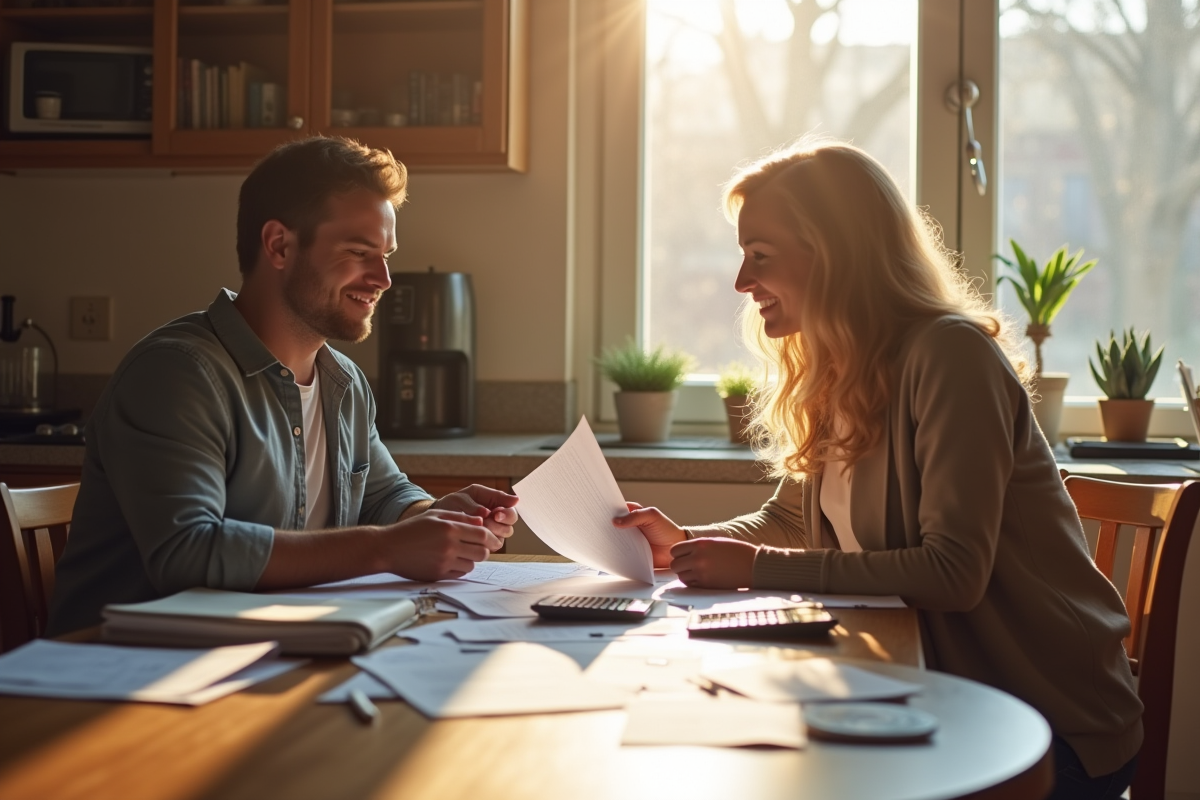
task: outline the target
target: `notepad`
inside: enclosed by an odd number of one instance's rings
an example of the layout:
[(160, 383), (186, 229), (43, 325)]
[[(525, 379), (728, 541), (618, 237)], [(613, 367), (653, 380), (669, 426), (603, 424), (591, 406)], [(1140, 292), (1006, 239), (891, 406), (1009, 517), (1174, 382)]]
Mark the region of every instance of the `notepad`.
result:
[(416, 606), (411, 599), (342, 598), (334, 597), (320, 599), (234, 592), (197, 588), (150, 602), (107, 606), (103, 612), (102, 637), (108, 642), (171, 647), (206, 647), (262, 641), (278, 641), (283, 653), (310, 655), (348, 655), (370, 650), (416, 618)]

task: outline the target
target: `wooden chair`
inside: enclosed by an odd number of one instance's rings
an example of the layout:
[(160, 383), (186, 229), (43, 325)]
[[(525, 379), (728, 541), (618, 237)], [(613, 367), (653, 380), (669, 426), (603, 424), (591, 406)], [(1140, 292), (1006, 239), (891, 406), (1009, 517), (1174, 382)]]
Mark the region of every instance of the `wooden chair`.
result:
[(5, 652), (42, 635), (45, 631), (50, 597), (54, 589), (55, 565), (64, 550), (79, 484), (27, 489), (10, 489), (0, 482), (0, 499), (3, 509), (0, 519), (0, 652)]
[(1102, 523), (1094, 559), (1099, 569), (1112, 581), (1118, 530), (1122, 525), (1134, 528), (1133, 550), (1124, 602), (1132, 625), (1125, 647), (1133, 671), (1138, 678), (1138, 693), (1146, 708), (1143, 717), (1145, 737), (1131, 794), (1133, 800), (1160, 800), (1164, 796), (1174, 674), (1179, 601), (1188, 546), (1200, 512), (1200, 480), (1176, 485), (1147, 485), (1112, 482), (1069, 475), (1064, 483), (1082, 518)]

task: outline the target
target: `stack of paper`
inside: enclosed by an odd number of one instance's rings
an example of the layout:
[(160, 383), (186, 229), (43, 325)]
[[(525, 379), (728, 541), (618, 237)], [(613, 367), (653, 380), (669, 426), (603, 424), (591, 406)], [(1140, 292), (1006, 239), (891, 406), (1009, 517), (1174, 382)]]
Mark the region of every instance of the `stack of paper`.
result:
[(329, 598), (316, 601), (312, 598), (253, 594), (194, 588), (169, 597), (143, 603), (107, 606), (104, 610), (103, 639), (116, 643), (177, 647), (201, 647), (263, 641), (278, 641), (283, 653), (319, 655), (347, 655), (368, 650), (391, 636), (415, 618), (416, 608), (411, 599)]
[(273, 658), (278, 649), (274, 641), (204, 650), (141, 648), (36, 640), (0, 657), (0, 694), (72, 699), (137, 701), (192, 705), (201, 705), (292, 669), (305, 662)]

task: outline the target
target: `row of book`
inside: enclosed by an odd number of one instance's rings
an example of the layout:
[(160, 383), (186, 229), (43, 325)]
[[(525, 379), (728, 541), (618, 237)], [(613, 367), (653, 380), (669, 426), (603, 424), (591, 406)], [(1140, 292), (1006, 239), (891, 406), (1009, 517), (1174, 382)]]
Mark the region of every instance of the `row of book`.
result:
[(244, 61), (228, 66), (208, 65), (196, 59), (181, 59), (178, 64), (178, 102), (176, 128), (189, 130), (212, 129), (268, 128), (282, 126), (285, 106), (284, 85), (270, 81), (264, 69)]
[(414, 70), (409, 73), (408, 114), (408, 124), (419, 126), (459, 126), (480, 124), (482, 112), (482, 82), (462, 73), (449, 74)]

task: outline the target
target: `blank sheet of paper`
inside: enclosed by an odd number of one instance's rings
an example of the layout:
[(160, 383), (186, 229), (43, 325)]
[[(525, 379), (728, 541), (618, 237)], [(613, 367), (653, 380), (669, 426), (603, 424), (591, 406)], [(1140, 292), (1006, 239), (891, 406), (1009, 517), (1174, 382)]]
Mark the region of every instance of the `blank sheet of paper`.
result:
[(519, 512), (536, 535), (557, 552), (575, 561), (602, 571), (650, 584), (655, 583), (651, 551), (643, 535), (636, 529), (616, 529), (611, 520), (627, 513), (627, 506), (586, 419), (582, 418), (576, 429), (558, 450), (528, 476), (515, 484), (513, 490), (520, 498)]
[(770, 702), (803, 702), (841, 700), (887, 700), (903, 698), (920, 692), (922, 687), (918, 684), (897, 680), (849, 665), (822, 658), (812, 658), (796, 661), (772, 661), (757, 665), (729, 669), (705, 670), (702, 674), (705, 679), (751, 699)]
[(799, 706), (795, 704), (761, 703), (734, 697), (715, 697), (702, 693), (674, 695), (649, 693), (641, 695), (627, 707), (628, 717), (622, 740), (622, 745), (680, 745), (733, 747), (765, 745), (793, 749), (803, 749), (806, 739)]

